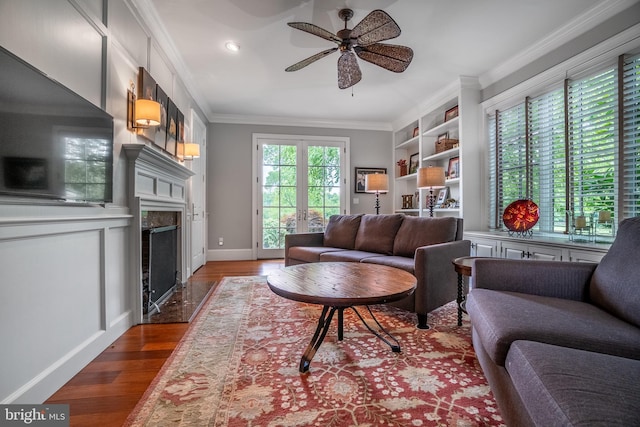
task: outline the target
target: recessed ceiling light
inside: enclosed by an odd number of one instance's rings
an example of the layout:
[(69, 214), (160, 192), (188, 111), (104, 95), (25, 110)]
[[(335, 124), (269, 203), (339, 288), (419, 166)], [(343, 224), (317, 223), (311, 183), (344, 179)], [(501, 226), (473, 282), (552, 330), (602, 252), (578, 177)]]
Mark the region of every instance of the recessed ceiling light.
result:
[(225, 44), (226, 49), (233, 52), (237, 52), (240, 50), (240, 46), (237, 42), (231, 41), (227, 41)]

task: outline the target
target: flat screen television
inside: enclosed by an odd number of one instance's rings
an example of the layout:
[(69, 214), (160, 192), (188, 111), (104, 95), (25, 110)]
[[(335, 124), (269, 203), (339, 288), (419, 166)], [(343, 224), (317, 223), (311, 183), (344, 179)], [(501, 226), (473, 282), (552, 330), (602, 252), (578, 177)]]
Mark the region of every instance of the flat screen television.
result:
[(43, 198), (68, 202), (97, 203), (112, 202), (113, 182), (113, 117), (100, 108), (38, 70), (0, 46), (0, 195), (21, 198)]

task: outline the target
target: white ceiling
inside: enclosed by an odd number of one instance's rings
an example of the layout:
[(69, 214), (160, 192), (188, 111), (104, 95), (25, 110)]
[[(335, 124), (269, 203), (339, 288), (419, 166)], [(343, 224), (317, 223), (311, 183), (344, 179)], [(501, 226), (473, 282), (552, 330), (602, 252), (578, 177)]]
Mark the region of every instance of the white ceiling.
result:
[[(592, 28), (630, 4), (626, 0), (253, 0), (132, 0), (133, 4), (167, 53), (190, 92), (210, 121), (303, 123), (307, 124), (340, 123), (391, 129), (392, 123), (409, 111), (418, 112), (427, 99), (455, 82), (459, 76), (478, 76), (483, 86), (519, 68), (528, 61)], [(285, 68), (305, 58), (336, 45), (323, 39), (289, 27), (286, 23), (296, 21), (310, 22), (335, 33), (345, 25), (338, 19), (338, 10), (346, 6), (354, 10), (355, 15), (347, 27), (352, 28), (373, 9), (383, 9), (397, 22), (403, 33), (388, 43), (410, 46), (414, 51), (414, 60), (404, 73), (396, 74), (361, 60), (362, 81), (351, 89), (341, 90), (337, 87), (337, 52), (296, 72), (284, 72)], [(241, 44), (240, 52), (230, 53), (224, 46), (229, 39)]]

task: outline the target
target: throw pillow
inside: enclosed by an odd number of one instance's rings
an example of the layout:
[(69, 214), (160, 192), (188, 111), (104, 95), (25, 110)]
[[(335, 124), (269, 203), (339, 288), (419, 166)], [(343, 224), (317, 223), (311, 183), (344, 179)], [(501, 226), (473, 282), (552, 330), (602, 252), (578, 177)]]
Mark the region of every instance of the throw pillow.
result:
[(325, 229), (323, 246), (327, 247), (331, 247), (347, 249), (354, 249), (356, 234), (359, 228), (362, 214), (356, 215), (332, 215)]
[(381, 215), (364, 215), (361, 220), (359, 229), (356, 236), (355, 245), (355, 249), (362, 251), (378, 253), (388, 255), (392, 255), (394, 241), (396, 234), (403, 220), (404, 215), (398, 214), (386, 214)]
[(423, 246), (453, 241), (455, 240), (457, 229), (457, 219), (453, 217), (432, 218), (407, 216), (402, 223), (398, 231), (394, 242), (393, 251), (393, 255), (408, 257), (413, 257), (417, 248)]

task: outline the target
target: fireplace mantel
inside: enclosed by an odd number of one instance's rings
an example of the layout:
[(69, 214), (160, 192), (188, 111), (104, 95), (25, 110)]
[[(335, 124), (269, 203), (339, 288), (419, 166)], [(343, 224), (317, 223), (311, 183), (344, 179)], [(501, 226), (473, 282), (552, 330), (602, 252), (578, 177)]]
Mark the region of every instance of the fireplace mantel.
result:
[(129, 207), (134, 219), (132, 223), (132, 238), (131, 275), (134, 323), (142, 323), (143, 319), (142, 300), (142, 269), (141, 258), (142, 244), (141, 240), (142, 216), (142, 211), (170, 211), (179, 213), (179, 226), (180, 232), (178, 253), (181, 282), (187, 281), (186, 270), (186, 263), (189, 258), (186, 250), (188, 246), (185, 228), (181, 226), (188, 220), (186, 207), (187, 197), (188, 179), (196, 174), (175, 160), (160, 152), (144, 144), (123, 144), (122, 148), (125, 152), (128, 159), (128, 191)]
[(144, 144), (122, 144), (129, 162), (129, 197), (147, 197), (163, 199), (171, 199), (178, 203), (186, 201), (186, 181), (195, 174), (190, 170), (176, 161)]

